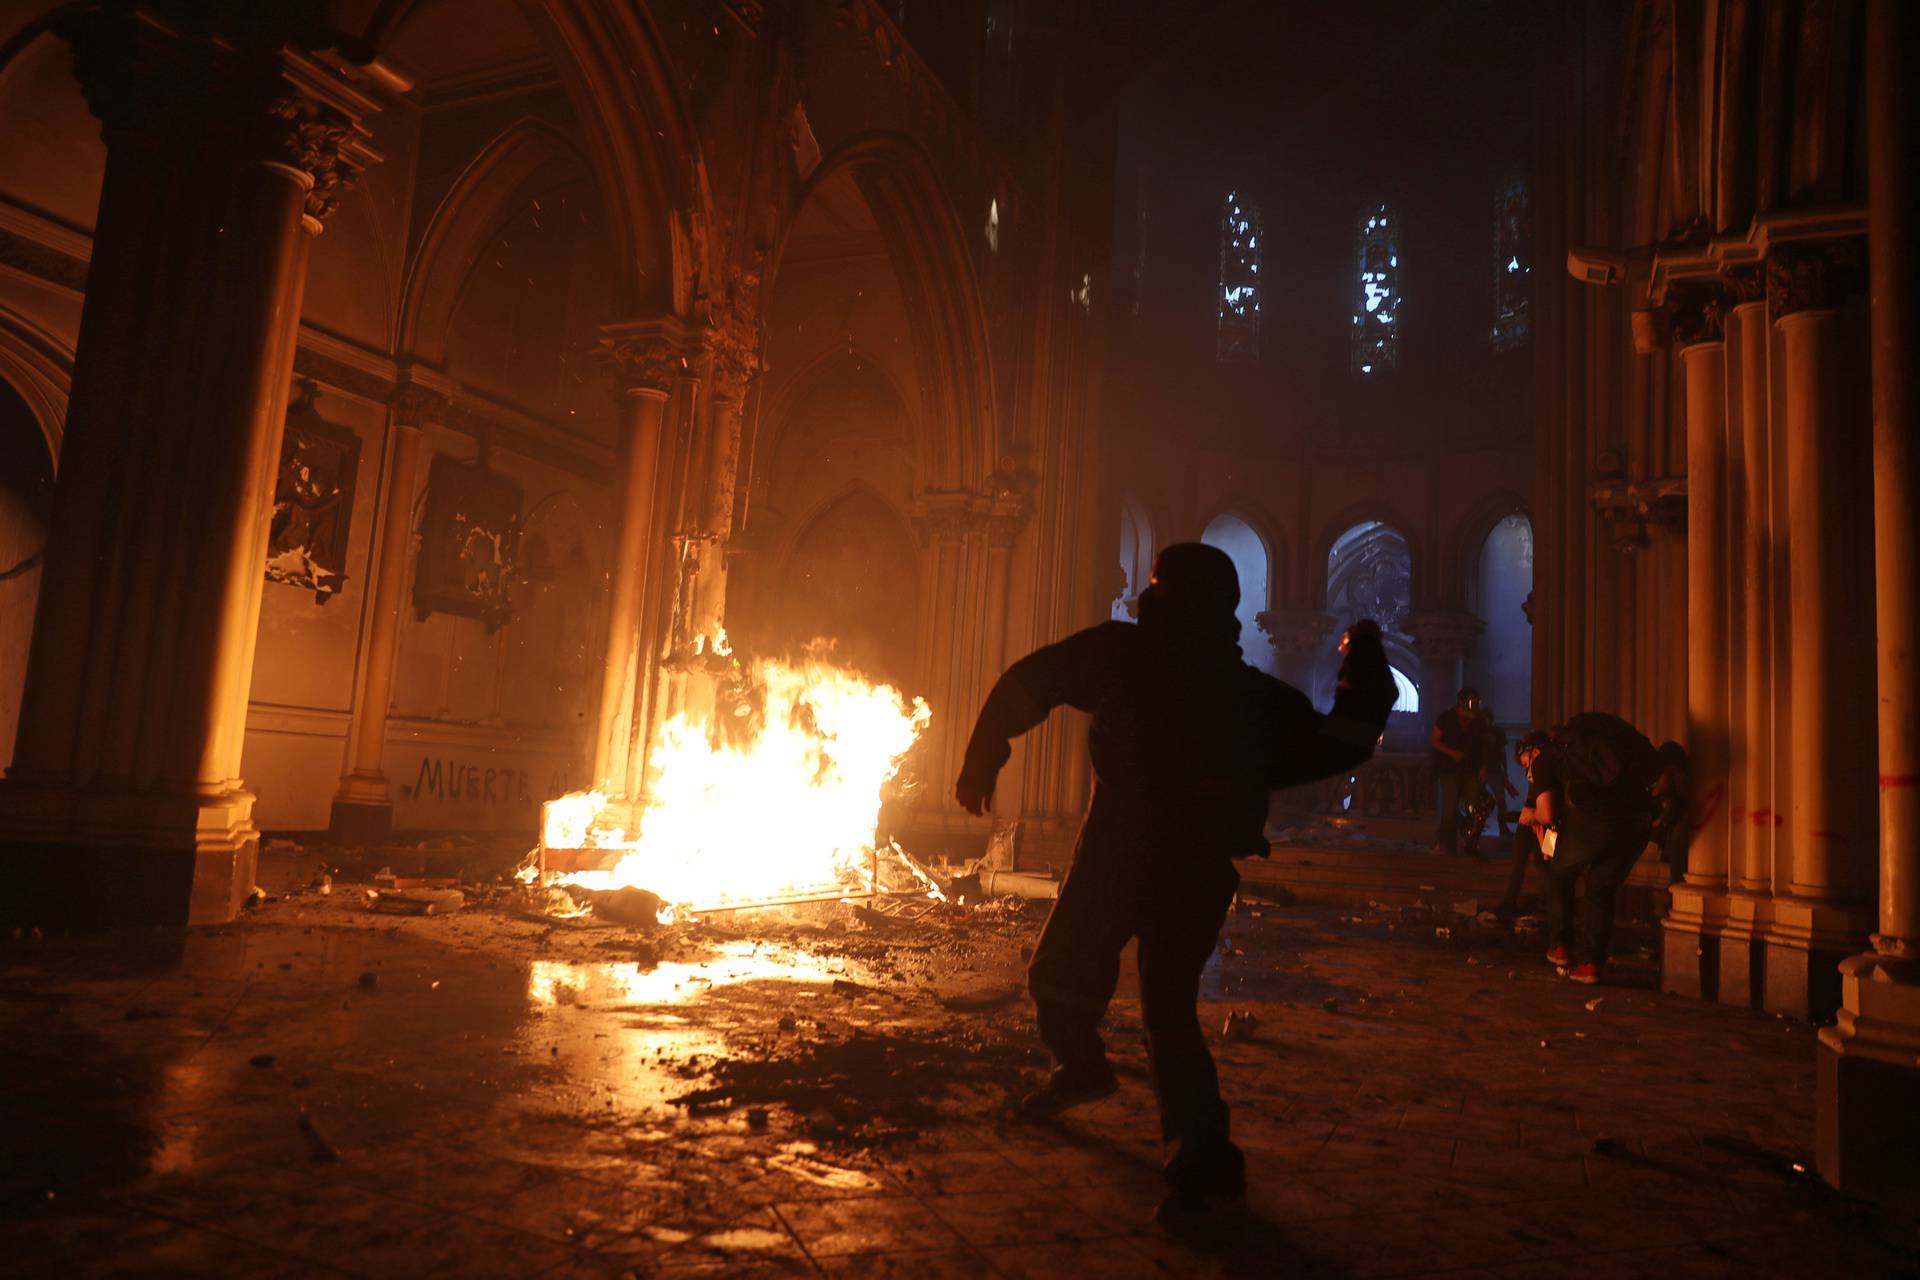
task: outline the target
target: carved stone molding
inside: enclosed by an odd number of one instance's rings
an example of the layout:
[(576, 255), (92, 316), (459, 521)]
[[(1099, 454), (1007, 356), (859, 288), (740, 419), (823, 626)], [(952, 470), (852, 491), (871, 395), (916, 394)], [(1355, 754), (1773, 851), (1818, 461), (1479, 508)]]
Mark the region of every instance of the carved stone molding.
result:
[(394, 388), (390, 401), (395, 421), (406, 426), (418, 427), (432, 423), (446, 423), (449, 419), (450, 402), (447, 396), (438, 390), (414, 382), (402, 382)]
[(984, 526), (989, 547), (996, 549), (1010, 549), (1016, 542), (1020, 532), (1027, 523), (1028, 515), (1024, 502), (1016, 499), (1011, 501), (1005, 500), (990, 501), (980, 515)]
[(930, 546), (937, 542), (961, 542), (978, 527), (978, 515), (973, 495), (960, 491), (936, 491), (923, 494), (915, 503), (910, 519), (924, 546)]
[(1814, 244), (1787, 244), (1776, 247), (1767, 255), (1765, 271), (1766, 295), (1775, 320), (1802, 311), (1836, 309), (1861, 292), (1865, 283), (1864, 245), (1858, 238)]
[(1614, 550), (1630, 553), (1650, 545), (1650, 533), (1655, 530), (1676, 536), (1685, 536), (1687, 508), (1686, 483), (1685, 477), (1668, 477), (1655, 480), (1629, 482), (1618, 479), (1595, 485), (1591, 492), (1592, 505), (1605, 523)]
[(676, 317), (665, 317), (605, 325), (593, 354), (621, 390), (630, 393), (670, 394), (675, 382), (694, 375), (693, 359), (700, 349), (699, 332)]
[(1667, 305), (1674, 343), (1681, 348), (1703, 343), (1724, 341), (1725, 319), (1735, 301), (1732, 292), (1717, 282), (1689, 282), (1673, 286), (1669, 291)]
[(1276, 655), (1285, 660), (1302, 659), (1317, 655), (1332, 634), (1338, 622), (1333, 615), (1316, 610), (1294, 609), (1275, 609), (1259, 613), (1254, 617), (1257, 627), (1269, 637)]
[(305, 32), (297, 5), (265, 6), (229, 33), (217, 28), (219, 14), (199, 14), (209, 29), (175, 30), (160, 18), (136, 6), (81, 10), (59, 19), (54, 29), (70, 43), (75, 74), (90, 108), (102, 122), (110, 147), (116, 135), (139, 134), (180, 152), (224, 150), (238, 161), (280, 164), (306, 174), (311, 181), (304, 212), (318, 224), (333, 212), (345, 191), (367, 166), (380, 160), (360, 119), (379, 109), (379, 104), (288, 43)]
[(1485, 629), (1484, 621), (1471, 613), (1448, 611), (1430, 611), (1409, 615), (1404, 625), (1417, 651), (1425, 661), (1449, 664), (1463, 660), (1471, 651), (1474, 644)]

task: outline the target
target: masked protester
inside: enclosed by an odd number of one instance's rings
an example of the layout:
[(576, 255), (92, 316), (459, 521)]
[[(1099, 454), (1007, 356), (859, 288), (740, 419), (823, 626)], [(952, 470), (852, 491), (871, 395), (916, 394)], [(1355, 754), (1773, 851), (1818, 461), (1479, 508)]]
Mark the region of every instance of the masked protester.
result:
[(1158, 1217), (1176, 1231), (1238, 1204), (1244, 1192), (1244, 1159), (1228, 1137), (1228, 1113), (1197, 1017), (1198, 985), (1239, 882), (1231, 858), (1267, 853), (1264, 831), (1269, 791), (1348, 771), (1371, 755), (1396, 695), (1377, 625), (1365, 620), (1348, 631), (1333, 713), (1320, 715), (1301, 692), (1246, 665), (1239, 652), (1238, 581), (1231, 559), (1216, 548), (1190, 543), (1166, 547), (1139, 602), (1139, 623), (1106, 622), (1017, 661), (992, 689), (973, 733), (955, 795), (965, 810), (984, 813), (1014, 737), (1036, 726), (1061, 704), (1091, 713), (1090, 747), (1096, 783), (1071, 866), (1028, 970), (1040, 1034), (1056, 1062), (1048, 1084), (1021, 1103), (1024, 1114), (1041, 1120), (1117, 1090), (1098, 1028), (1117, 985), (1120, 952), (1137, 937), (1142, 1010), (1163, 1135), (1171, 1150), (1164, 1170), (1171, 1192)]

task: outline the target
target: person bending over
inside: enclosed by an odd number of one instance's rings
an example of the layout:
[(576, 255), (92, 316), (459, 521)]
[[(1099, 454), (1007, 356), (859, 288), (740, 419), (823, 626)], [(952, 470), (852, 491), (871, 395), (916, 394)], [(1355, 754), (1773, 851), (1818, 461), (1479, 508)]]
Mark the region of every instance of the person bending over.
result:
[(1116, 987), (1121, 949), (1136, 937), (1142, 1013), (1167, 1158), (1164, 1171), (1170, 1190), (1158, 1220), (1177, 1231), (1238, 1203), (1244, 1192), (1244, 1160), (1229, 1138), (1228, 1112), (1197, 1016), (1198, 985), (1239, 882), (1232, 858), (1268, 853), (1264, 830), (1269, 791), (1339, 774), (1370, 757), (1396, 695), (1377, 625), (1362, 620), (1348, 631), (1333, 711), (1323, 715), (1297, 690), (1245, 664), (1239, 651), (1238, 582), (1232, 561), (1219, 549), (1189, 542), (1165, 548), (1139, 601), (1139, 624), (1109, 621), (1042, 648), (1010, 666), (986, 699), (967, 749), (955, 796), (968, 813), (985, 813), (1013, 738), (1035, 727), (1061, 704), (1092, 714), (1089, 744), (1096, 782), (1066, 878), (1034, 953), (1028, 973), (1039, 1032), (1055, 1063), (1047, 1084), (1020, 1104), (1028, 1118), (1045, 1119), (1116, 1090), (1099, 1027)]
[(1653, 807), (1649, 789), (1658, 772), (1658, 758), (1651, 743), (1628, 723), (1604, 712), (1585, 712), (1570, 719), (1533, 750), (1529, 770), (1533, 798), (1522, 817), (1538, 834), (1547, 866), (1549, 960), (1578, 983), (1599, 983), (1608, 958), (1618, 891), (1649, 842)]

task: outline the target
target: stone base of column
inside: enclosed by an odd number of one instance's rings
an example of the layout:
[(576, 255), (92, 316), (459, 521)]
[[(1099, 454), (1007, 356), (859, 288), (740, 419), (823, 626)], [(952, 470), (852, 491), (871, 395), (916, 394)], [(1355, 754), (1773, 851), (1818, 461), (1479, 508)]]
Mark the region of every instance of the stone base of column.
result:
[(1671, 886), (1671, 903), (1667, 917), (1662, 922), (1662, 991), (1691, 998), (1715, 1000), (1718, 992), (1720, 951), (1718, 939), (1727, 914), (1726, 894), (1682, 883)]
[(1871, 907), (1850, 907), (1786, 898), (1772, 899), (1772, 918), (1762, 931), (1766, 950), (1762, 1009), (1819, 1023), (1832, 1016), (1841, 1005), (1840, 963), (1864, 950), (1875, 917)]
[(39, 787), (10, 778), (0, 790), (0, 914), (0, 926), (78, 930), (130, 926), (177, 926), (220, 923), (233, 919), (254, 888), (260, 837), (250, 818), (255, 796), (237, 787), (202, 796), (115, 795)]
[(384, 773), (349, 773), (342, 777), (340, 786), (332, 802), (329, 833), (332, 838), (343, 843), (366, 843), (386, 840), (392, 834), (393, 818), (390, 787)]
[(1835, 1188), (1910, 1210), (1920, 1209), (1920, 1164), (1912, 1156), (1920, 1147), (1920, 1108), (1913, 1104), (1920, 1091), (1920, 974), (1913, 965), (1870, 954), (1850, 957), (1840, 965), (1842, 1003), (1835, 1026), (1821, 1029), (1817, 1054), (1816, 1115), (1817, 1161), (1820, 1174)]
[(1766, 977), (1766, 948), (1764, 931), (1771, 918), (1771, 897), (1733, 891), (1726, 896), (1727, 917), (1718, 937), (1719, 954), (1717, 965), (1718, 986), (1716, 997), (1719, 1002), (1740, 1007), (1759, 1008), (1763, 1006)]

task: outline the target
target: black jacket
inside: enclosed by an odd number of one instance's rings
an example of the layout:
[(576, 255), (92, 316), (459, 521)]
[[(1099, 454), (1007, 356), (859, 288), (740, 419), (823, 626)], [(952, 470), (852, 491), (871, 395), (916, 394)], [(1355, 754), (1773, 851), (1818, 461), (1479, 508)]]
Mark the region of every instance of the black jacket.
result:
[(1396, 696), (1383, 647), (1375, 636), (1355, 636), (1342, 668), (1333, 711), (1323, 716), (1300, 691), (1246, 664), (1231, 639), (1207, 638), (1177, 628), (1109, 621), (1037, 650), (1010, 667), (986, 700), (965, 755), (964, 775), (987, 790), (1010, 754), (1009, 739), (1032, 729), (1063, 703), (1091, 714), (1090, 749), (1096, 775), (1093, 816), (1117, 817), (1149, 840), (1176, 840), (1192, 852), (1241, 857), (1267, 853), (1264, 829), (1270, 791), (1339, 774), (1370, 758)]

